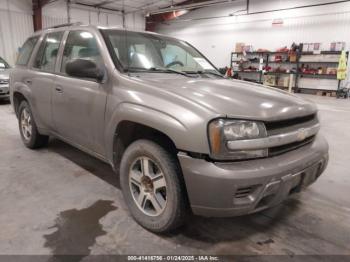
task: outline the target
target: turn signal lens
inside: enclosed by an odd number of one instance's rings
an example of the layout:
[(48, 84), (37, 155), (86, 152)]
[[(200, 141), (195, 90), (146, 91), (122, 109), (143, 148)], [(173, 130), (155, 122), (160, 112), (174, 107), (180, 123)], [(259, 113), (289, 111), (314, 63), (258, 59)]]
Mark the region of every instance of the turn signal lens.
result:
[(209, 131), (211, 146), (212, 153), (217, 154), (219, 154), (221, 149), (222, 144), (221, 142), (221, 138), (222, 122), (218, 121), (216, 122), (212, 122), (209, 126)]

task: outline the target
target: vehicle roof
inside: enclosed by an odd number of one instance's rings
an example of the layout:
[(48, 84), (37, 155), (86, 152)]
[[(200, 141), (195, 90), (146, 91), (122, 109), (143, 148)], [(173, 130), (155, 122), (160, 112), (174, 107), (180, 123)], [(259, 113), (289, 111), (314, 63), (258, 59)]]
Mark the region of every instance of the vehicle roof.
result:
[(120, 30), (124, 30), (128, 32), (133, 32), (146, 34), (162, 36), (170, 38), (172, 38), (172, 37), (165, 35), (159, 34), (154, 32), (139, 30), (132, 30), (117, 26), (105, 26), (91, 25), (79, 23), (73, 23), (69, 24), (64, 24), (51, 27), (42, 29), (43, 30), (37, 31), (31, 36), (35, 36), (45, 34), (49, 32), (61, 31), (68, 30), (74, 30), (88, 28), (98, 31), (97, 30), (103, 29), (106, 30), (111, 29)]

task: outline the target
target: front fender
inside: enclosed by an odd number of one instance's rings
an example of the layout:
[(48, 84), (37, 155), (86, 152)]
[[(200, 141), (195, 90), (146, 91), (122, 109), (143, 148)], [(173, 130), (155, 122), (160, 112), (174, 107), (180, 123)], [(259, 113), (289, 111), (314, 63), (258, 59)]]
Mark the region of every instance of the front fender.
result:
[[(115, 133), (119, 123), (125, 120), (141, 124), (157, 130), (167, 135), (174, 143), (179, 150), (183, 150), (195, 152), (206, 152), (208, 148), (206, 137), (205, 128), (204, 126), (202, 134), (190, 131), (191, 126), (168, 114), (146, 106), (132, 103), (121, 103), (114, 111), (110, 120), (106, 127), (106, 139), (107, 157), (111, 162), (113, 158), (113, 144)], [(190, 134), (196, 134), (195, 138)]]

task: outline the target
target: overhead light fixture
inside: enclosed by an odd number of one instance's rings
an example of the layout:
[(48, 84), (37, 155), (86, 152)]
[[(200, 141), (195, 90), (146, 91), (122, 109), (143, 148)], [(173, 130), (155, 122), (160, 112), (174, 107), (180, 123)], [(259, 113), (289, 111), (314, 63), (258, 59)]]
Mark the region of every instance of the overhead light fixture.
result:
[(208, 0), (204, 2), (197, 2), (189, 4), (181, 5), (177, 5), (172, 2), (173, 3), (169, 6), (171, 7), (156, 9), (158, 10), (149, 11), (151, 15), (157, 14), (168, 13), (168, 12), (184, 10), (191, 10), (199, 8), (210, 7), (208, 6), (213, 6), (221, 4), (226, 4), (231, 2), (234, 0)]
[(284, 22), (285, 21), (281, 18), (276, 18), (278, 19), (273, 19), (272, 24), (272, 26), (283, 26)]

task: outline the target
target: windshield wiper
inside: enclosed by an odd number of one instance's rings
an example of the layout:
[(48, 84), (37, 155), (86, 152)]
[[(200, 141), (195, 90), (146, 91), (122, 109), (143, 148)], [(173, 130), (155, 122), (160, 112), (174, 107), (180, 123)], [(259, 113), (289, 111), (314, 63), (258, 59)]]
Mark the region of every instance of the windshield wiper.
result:
[(169, 68), (154, 67), (148, 68), (132, 68), (132, 67), (127, 70), (130, 72), (134, 71), (143, 72), (152, 72), (169, 73), (174, 73), (186, 76), (187, 77), (196, 77), (189, 74), (185, 72), (179, 71)]
[(169, 68), (163, 68), (153, 67), (148, 70), (158, 72), (173, 73), (179, 74), (189, 77), (194, 77), (190, 75), (185, 72), (179, 71)]
[(196, 71), (185, 71), (185, 73), (190, 74), (200, 74), (198, 75), (205, 74), (210, 74), (221, 77), (222, 78), (223, 78), (225, 77), (221, 74), (216, 72), (210, 71), (203, 71), (200, 70)]

